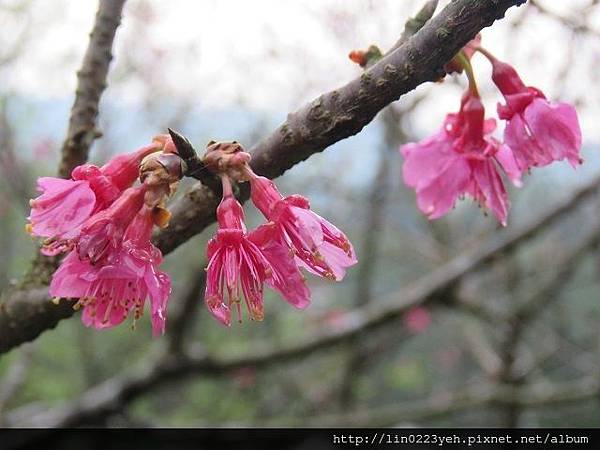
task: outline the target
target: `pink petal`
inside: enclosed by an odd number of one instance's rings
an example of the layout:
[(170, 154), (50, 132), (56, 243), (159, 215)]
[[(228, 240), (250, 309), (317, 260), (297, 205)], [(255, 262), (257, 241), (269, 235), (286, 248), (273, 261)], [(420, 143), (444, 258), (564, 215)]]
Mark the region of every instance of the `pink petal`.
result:
[(522, 187), (521, 175), (522, 177), (522, 172), (519, 168), (516, 161), (515, 157), (511, 149), (506, 145), (501, 145), (495, 155), (495, 158), (504, 170), (514, 185), (518, 187)]
[(298, 309), (305, 309), (310, 303), (310, 292), (289, 248), (284, 242), (278, 227), (274, 224), (268, 224), (260, 226), (249, 235), (249, 239), (258, 246), (268, 261), (271, 267), (271, 274), (266, 281), (269, 286), (280, 292), (283, 297), (291, 304)]
[(552, 157), (541, 149), (537, 141), (530, 131), (527, 125), (520, 114), (515, 114), (507, 123), (504, 134), (505, 143), (509, 146), (513, 153), (514, 158), (519, 170), (523, 172), (527, 170), (531, 167), (544, 166), (552, 163)]
[(293, 217), (293, 226), (307, 249), (313, 249), (319, 246), (323, 241), (323, 234), (320, 221), (319, 216), (310, 210), (292, 206), (289, 207), (289, 212)]
[(77, 181), (48, 177), (43, 177), (38, 180), (37, 186), (42, 195), (32, 201), (32, 210), (29, 218), (32, 226), (32, 233), (37, 236), (50, 237), (60, 237), (66, 239), (74, 238), (82, 225), (92, 212), (95, 206), (96, 198), (87, 181)]
[(110, 180), (118, 190), (122, 191), (128, 188), (136, 181), (139, 176), (139, 165), (144, 157), (158, 150), (159, 146), (155, 143), (141, 148), (135, 152), (128, 154), (123, 154), (115, 156), (100, 169), (103, 175), (110, 179)]
[[(509, 205), (508, 196), (500, 176), (496, 168), (491, 160), (488, 159), (484, 161), (472, 161), (471, 164), (473, 172), (474, 181), (479, 192), (473, 193), (476, 199), (483, 201), (484, 205), (489, 208), (492, 212), (505, 227), (507, 223), (507, 217)], [(481, 194), (484, 198), (479, 198)]]
[(525, 109), (524, 117), (533, 135), (541, 148), (548, 153), (552, 160), (558, 160), (567, 159), (574, 168), (581, 163), (579, 154), (582, 139), (577, 114), (574, 107), (566, 103), (550, 103), (544, 99), (537, 98)]
[(403, 178), (406, 185), (410, 187), (416, 188), (428, 185), (431, 181), (437, 177), (440, 169), (444, 164), (445, 157), (452, 151), (451, 146), (451, 141), (445, 137), (445, 132), (442, 130), (433, 136), (425, 139), (418, 143), (412, 143), (406, 144), (400, 147), (400, 153), (404, 156), (403, 173)]
[(335, 281), (341, 281), (344, 277), (346, 272), (346, 268), (356, 264), (357, 261), (353, 254), (351, 257), (345, 250), (329, 242), (324, 242), (319, 248), (319, 254), (326, 262), (334, 276)]
[(459, 196), (464, 193), (470, 177), (470, 166), (464, 158), (458, 156), (456, 157), (447, 157), (436, 178), (431, 180), (427, 185), (417, 188), (417, 205), (422, 212), (427, 215), (429, 219), (436, 219), (441, 217), (447, 213), (454, 205)]
[(49, 292), (52, 297), (73, 298), (79, 298), (85, 296), (90, 283), (86, 279), (95, 269), (86, 262), (81, 261), (75, 251), (71, 251), (63, 260), (60, 266), (53, 275), (50, 286)]
[(153, 334), (156, 336), (164, 334), (166, 323), (166, 308), (168, 299), (171, 293), (171, 280), (167, 273), (156, 271), (153, 266), (149, 266), (144, 279), (145, 283), (147, 287), (151, 302), (151, 319)]

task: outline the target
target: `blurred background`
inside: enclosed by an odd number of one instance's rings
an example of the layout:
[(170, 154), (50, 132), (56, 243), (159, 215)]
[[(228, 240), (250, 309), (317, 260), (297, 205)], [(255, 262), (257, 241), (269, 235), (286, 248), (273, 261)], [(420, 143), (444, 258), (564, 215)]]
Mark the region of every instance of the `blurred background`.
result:
[[(34, 341), (0, 356), (0, 423), (7, 425), (56, 425), (66, 410), (75, 418), (83, 399), (99, 399), (110, 405), (69, 423), (111, 426), (523, 426), (591, 426), (600, 424), (600, 193), (576, 197), (576, 191), (597, 185), (600, 172), (600, 94), (597, 71), (600, 54), (600, 6), (596, 0), (538, 1), (508, 11), (507, 17), (482, 32), (484, 46), (516, 67), (526, 83), (541, 88), (549, 98), (576, 104), (583, 132), (583, 165), (574, 170), (564, 162), (527, 174), (523, 188), (509, 187), (512, 205), (506, 230), (469, 199), (459, 202), (450, 215), (431, 223), (416, 209), (415, 194), (402, 183), (399, 144), (421, 139), (437, 130), (447, 112), (457, 111), (465, 80), (454, 75), (441, 83), (426, 83), (386, 109), (360, 133), (297, 165), (276, 182), (283, 193), (309, 196), (313, 208), (341, 228), (354, 244), (359, 260), (342, 282), (334, 284), (310, 277), (313, 303), (306, 311), (298, 312), (267, 290), (264, 321), (235, 323), (228, 330), (209, 317), (203, 302), (203, 265), (206, 242), (215, 230), (212, 226), (165, 258), (164, 269), (174, 277), (166, 336), (152, 339), (147, 314), (134, 330), (127, 324), (104, 332), (83, 327), (78, 317), (63, 321)], [(201, 150), (209, 140), (238, 140), (248, 148), (284, 121), (288, 112), (360, 75), (362, 70), (348, 59), (348, 52), (375, 44), (386, 50), (397, 41), (406, 20), (420, 9), (423, 0), (308, 0), (285, 2), (128, 0), (117, 36), (107, 90), (101, 100), (99, 123), (104, 136), (93, 145), (91, 161), (101, 163), (115, 153), (133, 151), (170, 127), (180, 130)], [(97, 9), (97, 1), (0, 0), (0, 292), (27, 269), (36, 247), (24, 229), (37, 176), (55, 174), (80, 64)], [(373, 327), (334, 346), (221, 371), (182, 371), (159, 383), (140, 383), (137, 390), (122, 389), (154, 370), (171, 345), (225, 359), (284, 349), (347, 326), (353, 311), (373, 311), (393, 305), (416, 285), (426, 284), (457, 258), (520, 234), (530, 231), (508, 247), (385, 325)], [(491, 82), (489, 64), (478, 54), (472, 60), (489, 116), (500, 99)], [(250, 204), (245, 206), (249, 226), (257, 226), (261, 220)]]

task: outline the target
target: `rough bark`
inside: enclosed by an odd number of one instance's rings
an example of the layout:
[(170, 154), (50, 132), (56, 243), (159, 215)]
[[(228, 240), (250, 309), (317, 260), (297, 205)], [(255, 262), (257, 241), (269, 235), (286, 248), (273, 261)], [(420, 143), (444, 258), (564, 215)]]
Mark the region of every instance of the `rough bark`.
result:
[(99, 6), (88, 46), (80, 69), (77, 73), (77, 86), (75, 98), (71, 111), (67, 136), (63, 144), (58, 172), (60, 177), (68, 178), (73, 168), (87, 161), (91, 145), (101, 134), (96, 127), (96, 120), (98, 115), (100, 98), (106, 87), (106, 80), (112, 56), (112, 47), (117, 28), (120, 24), (122, 11), (125, 0), (101, 0)]

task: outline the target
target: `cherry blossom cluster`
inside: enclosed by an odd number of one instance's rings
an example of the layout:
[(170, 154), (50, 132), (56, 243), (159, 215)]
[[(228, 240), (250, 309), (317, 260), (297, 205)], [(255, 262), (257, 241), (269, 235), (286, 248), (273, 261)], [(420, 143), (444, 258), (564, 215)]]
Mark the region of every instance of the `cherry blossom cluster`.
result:
[[(187, 169), (171, 137), (159, 134), (151, 144), (129, 154), (119, 155), (100, 167), (87, 163), (73, 169), (70, 179), (43, 177), (38, 180), (39, 196), (31, 202), (28, 231), (34, 236), (43, 238), (42, 253), (50, 257), (67, 253), (51, 279), (50, 294), (56, 298), (76, 299), (75, 308), (83, 307), (82, 319), (85, 325), (101, 329), (118, 325), (132, 314), (134, 323), (142, 315), (145, 303), (149, 298), (153, 333), (160, 336), (165, 330), (167, 302), (171, 293), (171, 278), (159, 269), (163, 255), (151, 242), (153, 227), (168, 227), (170, 215), (165, 204)], [(458, 112), (447, 114), (441, 130), (420, 142), (403, 145), (399, 150), (404, 157), (403, 175), (405, 183), (416, 190), (418, 208), (432, 220), (449, 213), (458, 198), (469, 195), (493, 213), (506, 226), (509, 204), (503, 175), (520, 187), (523, 173), (565, 159), (574, 167), (580, 164), (581, 134), (575, 109), (570, 104), (549, 102), (539, 89), (525, 85), (513, 67), (499, 60), (474, 40), (446, 66), (448, 72), (466, 73), (469, 83)], [(303, 271), (334, 281), (342, 280), (348, 267), (358, 263), (353, 248), (344, 233), (312, 210), (307, 199), (299, 195), (283, 196), (272, 181), (255, 173), (249, 164), (251, 157), (237, 142), (221, 143), (210, 142), (202, 160), (203, 166), (221, 180), (222, 198), (216, 210), (218, 230), (207, 246), (207, 276), (204, 300), (210, 313), (222, 324), (230, 326), (233, 314), (241, 321), (243, 303), (251, 319), (262, 320), (264, 316), (263, 293), (265, 284), (278, 292), (292, 306), (302, 310), (311, 302)], [(491, 136), (497, 125), (494, 118), (486, 118), (470, 61), (476, 51), (485, 55), (492, 65), (492, 79), (506, 101), (497, 107), (498, 117), (506, 123), (503, 142)], [(250, 232), (246, 227), (243, 207), (234, 196), (234, 184), (249, 182), (252, 201), (267, 221)], [(374, 46), (369, 52), (352, 52), (350, 58), (362, 66), (381, 56)]]
[[(41, 252), (48, 257), (66, 253), (50, 284), (50, 294), (56, 299), (76, 299), (75, 308), (83, 307), (82, 319), (85, 325), (101, 329), (118, 325), (133, 313), (133, 324), (142, 315), (146, 299), (150, 299), (152, 329), (155, 336), (165, 332), (167, 302), (171, 293), (170, 276), (159, 270), (163, 255), (151, 242), (153, 226), (167, 227), (170, 215), (164, 204), (187, 169), (170, 136), (160, 135), (149, 145), (131, 154), (117, 156), (101, 167), (86, 163), (74, 169), (69, 180), (44, 176), (38, 180), (39, 197), (31, 201), (31, 212), (27, 228), (33, 236), (44, 238)], [(203, 161), (206, 168), (221, 178), (223, 197), (216, 211), (219, 228), (207, 247), (208, 262), (205, 301), (210, 312), (221, 324), (230, 325), (233, 310), (241, 321), (242, 301), (253, 320), (263, 320), (263, 288), (265, 284), (277, 291), (293, 306), (303, 310), (310, 302), (310, 292), (300, 269), (336, 282), (343, 279), (347, 267), (357, 262), (352, 245), (341, 231), (311, 210), (307, 199), (298, 195), (283, 197), (271, 181), (254, 173), (249, 165), (250, 157), (238, 143), (210, 143)], [(245, 227), (243, 208), (233, 195), (233, 183), (249, 182), (253, 202), (268, 221), (249, 233)]]
[[(235, 143), (217, 143), (209, 145), (204, 161), (208, 169), (220, 177), (223, 189), (223, 197), (217, 209), (218, 230), (208, 244), (207, 251), (208, 263), (205, 302), (212, 315), (224, 325), (230, 325), (233, 310), (241, 321), (243, 300), (250, 317), (256, 321), (264, 318), (263, 289), (264, 284), (279, 292), (288, 303), (301, 310), (310, 303), (310, 292), (300, 269), (329, 280), (338, 281), (343, 279), (347, 267), (354, 265), (357, 261), (352, 245), (345, 235), (332, 224), (311, 210), (308, 200), (300, 195), (282, 196), (272, 181), (253, 172), (249, 165), (250, 157), (239, 144)], [(248, 233), (245, 225), (243, 208), (233, 195), (232, 182), (250, 181), (252, 202), (268, 221)]]
[(90, 164), (79, 165), (72, 172), (70, 179), (43, 177), (38, 180), (38, 189), (42, 194), (30, 202), (31, 212), (27, 229), (34, 236), (44, 238), (41, 253), (50, 256), (67, 253), (51, 280), (49, 293), (57, 299), (62, 298), (77, 299), (75, 308), (83, 307), (82, 319), (84, 324), (99, 329), (111, 327), (121, 323), (133, 312), (134, 323), (142, 314), (146, 300), (150, 297), (152, 329), (155, 336), (164, 333), (167, 301), (171, 291), (170, 277), (158, 269), (162, 259), (161, 251), (150, 242), (153, 226), (167, 227), (170, 215), (165, 208), (165, 201), (174, 191), (184, 171), (184, 166), (170, 137), (161, 134), (150, 144), (133, 153), (117, 156), (101, 167)]
[[(416, 191), (418, 208), (430, 219), (436, 219), (448, 213), (458, 198), (469, 195), (494, 214), (502, 224), (506, 226), (509, 207), (508, 195), (502, 177), (502, 173), (517, 186), (521, 186), (521, 175), (532, 168), (546, 166), (555, 161), (566, 160), (574, 167), (582, 163), (579, 153), (581, 146), (581, 133), (576, 112), (571, 104), (550, 102), (539, 88), (526, 86), (514, 68), (508, 64), (499, 60), (480, 45), (477, 38), (461, 51), (446, 67), (448, 72), (465, 72), (470, 84), (462, 97), (458, 113), (447, 114), (441, 129), (435, 134), (417, 143), (411, 143), (401, 146), (400, 153), (404, 156), (403, 175), (405, 183)], [(477, 87), (470, 60), (476, 50), (484, 55), (492, 65), (492, 80), (506, 101), (497, 105), (498, 118), (505, 121), (504, 137), (502, 142), (491, 135), (497, 126), (494, 118), (485, 119), (485, 111)]]

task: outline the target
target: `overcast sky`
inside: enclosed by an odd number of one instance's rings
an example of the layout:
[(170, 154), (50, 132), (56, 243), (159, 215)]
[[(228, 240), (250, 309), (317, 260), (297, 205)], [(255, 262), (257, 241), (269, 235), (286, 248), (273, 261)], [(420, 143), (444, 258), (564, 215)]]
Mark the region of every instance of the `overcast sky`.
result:
[[(193, 0), (131, 0), (127, 3), (123, 25), (117, 34), (116, 53), (107, 97), (113, 101), (136, 103), (150, 95), (193, 102), (206, 107), (224, 107), (241, 103), (250, 108), (292, 110), (322, 92), (343, 84), (360, 73), (360, 69), (347, 59), (348, 51), (375, 43), (386, 49), (397, 39), (407, 17), (418, 9), (423, 1), (403, 0), (297, 0), (293, 1)], [(37, 1), (31, 3), (26, 14), (0, 13), (0, 40), (9, 49), (15, 40), (25, 37), (23, 51), (20, 57), (0, 71), (0, 90), (44, 98), (72, 96), (75, 84), (75, 73), (85, 49), (97, 5), (96, 1), (67, 0)], [(522, 15), (524, 8), (511, 8), (508, 18), (483, 31), (483, 43), (499, 56), (516, 65), (527, 83), (541, 88), (552, 98), (560, 95), (566, 100), (584, 102), (579, 110), (587, 141), (600, 142), (598, 94), (590, 68), (599, 55), (598, 38), (572, 42), (569, 34), (560, 23), (531, 10), (517, 32), (509, 25)], [(422, 134), (430, 132), (448, 111), (456, 109), (460, 90), (450, 81), (445, 86), (431, 85), (420, 89), (434, 89), (434, 94), (422, 107), (428, 113), (417, 115), (414, 126)], [(487, 105), (492, 109), (498, 98), (489, 85), (489, 67), (480, 55), (474, 62)], [(559, 14), (568, 16), (572, 7), (589, 3), (582, 0), (544, 2)], [(591, 14), (587, 19), (590, 26), (600, 30), (600, 17)], [(3, 7), (23, 3), (14, 0), (0, 0)], [(570, 59), (570, 69), (564, 73), (560, 68)], [(574, 47), (577, 55), (569, 58)]]

